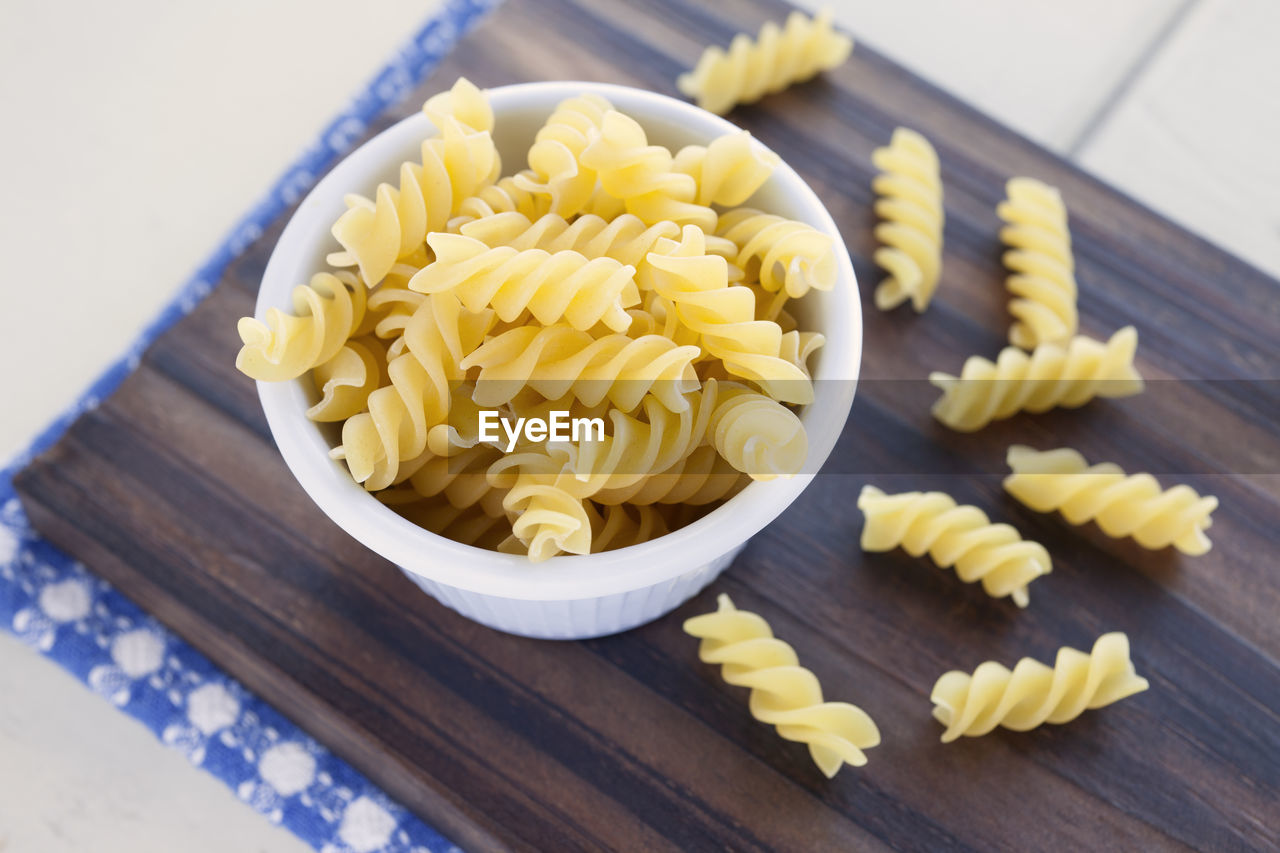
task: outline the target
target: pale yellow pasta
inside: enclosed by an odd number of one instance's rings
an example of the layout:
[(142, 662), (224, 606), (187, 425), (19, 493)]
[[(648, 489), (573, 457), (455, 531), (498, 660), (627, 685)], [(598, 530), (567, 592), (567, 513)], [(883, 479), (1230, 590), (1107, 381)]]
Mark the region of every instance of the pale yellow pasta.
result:
[(403, 480), (414, 470), (409, 466), (427, 451), (428, 431), (448, 420), (452, 387), (463, 375), (458, 362), (478, 345), (493, 322), (492, 311), (475, 313), (464, 311), (453, 296), (443, 295), (425, 300), (412, 315), (404, 331), (405, 351), (386, 364), (390, 383), (369, 394), (367, 410), (348, 419), (342, 427), (342, 443), (331, 453), (335, 459), (344, 459), (354, 479), (373, 492)]
[(782, 330), (775, 322), (755, 320), (755, 295), (749, 288), (728, 285), (727, 263), (722, 257), (705, 254), (705, 237), (695, 226), (685, 226), (680, 245), (656, 250), (647, 259), (653, 269), (655, 291), (672, 303), (681, 323), (699, 334), (707, 352), (723, 361), (729, 373), (753, 381), (775, 399), (785, 402), (803, 404), (812, 401), (812, 384), (805, 372), (781, 357)]
[(1079, 525), (1091, 520), (1107, 535), (1116, 538), (1131, 537), (1145, 548), (1159, 549), (1171, 546), (1188, 555), (1200, 555), (1210, 551), (1211, 543), (1205, 532), (1212, 523), (1211, 513), (1219, 506), (1217, 497), (1200, 495), (1189, 486), (1180, 484), (1164, 490), (1152, 475), (1145, 473), (1128, 475), (1114, 463), (1089, 464), (1079, 452), (1067, 447), (1043, 452), (1016, 444), (1008, 449), (1007, 461), (1013, 473), (1004, 480), (1004, 488), (1020, 502), (1038, 512), (1060, 512), (1070, 524)]
[(1031, 658), (1022, 658), (1011, 671), (993, 660), (982, 663), (971, 673), (951, 670), (940, 677), (932, 690), (933, 716), (946, 727), (941, 739), (944, 744), (965, 736), (974, 737), (987, 734), (998, 725), (1016, 731), (1028, 731), (1045, 723), (1060, 724), (1071, 721), (1087, 710), (1097, 709), (1148, 689), (1148, 680), (1137, 675), (1130, 657), (1128, 637), (1122, 632), (1103, 634), (1088, 653), (1065, 646), (1058, 651), (1053, 668)]
[(734, 383), (723, 383), (719, 389), (719, 395), (708, 428), (708, 434), (716, 450), (736, 469), (756, 480), (768, 480), (795, 475), (803, 469), (808, 449), (807, 434), (797, 415), (775, 400)]
[(490, 483), (508, 490), (503, 506), (514, 515), (513, 534), (528, 546), (530, 558), (537, 563), (561, 552), (583, 554), (591, 552), (591, 529), (586, 501), (603, 489), (623, 489), (641, 481), (652, 472), (669, 469), (701, 443), (715, 402), (716, 388), (712, 382), (700, 393), (691, 393), (680, 411), (670, 411), (651, 395), (642, 403), (643, 419), (610, 408), (607, 415), (612, 428), (602, 440), (582, 441), (574, 446), (547, 446), (506, 455), (489, 467)]
[(604, 116), (600, 129), (578, 159), (584, 166), (595, 171), (605, 192), (625, 202), (626, 210), (649, 224), (668, 220), (683, 225), (692, 223), (708, 233), (715, 228), (716, 212), (708, 206), (697, 203), (698, 186), (693, 176), (674, 170), (674, 158), (669, 150), (661, 146), (649, 144), (645, 132), (637, 121), (612, 109)]
[(490, 247), (506, 246), (520, 250), (539, 249), (549, 252), (575, 251), (589, 258), (607, 257), (637, 269), (637, 278), (647, 255), (661, 238), (678, 238), (681, 228), (670, 220), (647, 225), (637, 217), (624, 213), (610, 220), (589, 214), (580, 215), (571, 222), (556, 214), (547, 214), (534, 221), (517, 212), (496, 214), (464, 224), (459, 229), (460, 234), (480, 240)]
[(297, 286), (292, 293), (294, 313), (290, 314), (275, 308), (267, 309), (265, 322), (252, 317), (240, 318), (237, 329), (243, 345), (237, 356), (236, 366), (242, 373), (261, 381), (282, 381), (295, 378), (335, 357), (357, 327), (361, 325), (366, 307), (367, 291), (363, 283), (349, 273), (320, 273), (312, 277), (310, 284)]
[(494, 486), (505, 490), (504, 507), (512, 518), (512, 535), (523, 547), (532, 562), (542, 562), (560, 553), (587, 554), (591, 552), (592, 526), (586, 502), (564, 486), (573, 476), (565, 470), (567, 460), (559, 454), (534, 452), (508, 455), (490, 468), (489, 477)]
[(672, 165), (674, 171), (690, 175), (695, 181), (697, 186), (696, 203), (703, 205), (717, 204), (731, 207), (743, 204), (766, 182), (780, 161), (779, 157), (756, 142), (747, 130), (720, 136), (706, 146), (691, 145), (681, 149), (675, 154)]
[(1011, 249), (1004, 254), (1004, 263), (1011, 273), (1007, 280), (1008, 291), (1014, 296), (1008, 308), (1015, 318), (1008, 339), (1013, 345), (1030, 350), (1044, 343), (1066, 344), (1078, 329), (1077, 288), (1066, 208), (1057, 189), (1032, 178), (1014, 178), (1007, 183), (1007, 198), (997, 206), (997, 215), (1007, 223), (1001, 230), (1001, 239)]
[(1133, 395), (1142, 392), (1143, 380), (1133, 364), (1138, 332), (1131, 326), (1119, 330), (1105, 343), (1080, 335), (1073, 338), (1065, 347), (1054, 344), (1043, 344), (1029, 354), (1015, 347), (1003, 349), (995, 363), (977, 356), (970, 357), (965, 363), (960, 377), (938, 372), (930, 374), (930, 382), (941, 389), (943, 394), (933, 407), (933, 415), (945, 425), (962, 432), (976, 431), (992, 421), (1007, 418), (1020, 411), (1039, 413), (1055, 407), (1076, 408), (1096, 397), (1113, 398)]
[[(459, 205), (498, 178), (501, 163), (489, 131), (467, 126), (458, 117), (437, 110), (458, 107), (467, 118), (474, 120), (488, 108), (474, 105), (472, 93), (463, 91), (435, 104), (435, 116), (442, 134), (423, 141), (420, 162), (403, 162), (397, 185), (380, 184), (372, 200), (355, 194), (347, 196), (348, 209), (331, 229), (344, 251), (331, 254), (327, 261), (337, 267), (358, 265), (362, 279), (372, 286), (380, 282), (396, 261), (420, 249), (428, 233), (444, 229)], [(467, 82), (460, 79), (454, 88), (455, 93)]]
[(941, 568), (954, 568), (958, 577), (966, 583), (981, 582), (985, 592), (995, 598), (1011, 597), (1017, 606), (1026, 607), (1029, 601), (1028, 583), (1051, 571), (1051, 559), (1046, 549), (1037, 542), (1025, 540), (1012, 525), (992, 523), (983, 511), (974, 506), (958, 505), (954, 499), (942, 492), (910, 492), (890, 495), (873, 486), (863, 486), (857, 503), (865, 518), (860, 546), (866, 551), (883, 552), (900, 547), (915, 558), (927, 554)]
[(481, 406), (491, 408), (509, 403), (525, 386), (533, 389), (548, 399), (558, 399), (570, 394), (590, 407), (606, 399), (623, 412), (633, 411), (650, 392), (672, 411), (687, 404), (684, 395), (699, 386), (692, 362), (701, 352), (696, 346), (681, 346), (661, 335), (646, 335), (633, 338), (623, 334), (610, 334), (599, 337), (560, 324), (542, 327), (527, 326), (509, 330), (485, 342), (461, 362), (462, 369), (480, 368), (473, 400)]
[(318, 422), (344, 421), (366, 408), (369, 395), (380, 385), (383, 378), (380, 366), (386, 360), (385, 348), (374, 339), (349, 339), (334, 357), (314, 368), (312, 376), (322, 398), (307, 411), (307, 417)]
[(527, 170), (514, 176), (502, 177), (492, 184), (480, 188), (476, 194), (459, 202), (455, 207), (454, 214), (447, 223), (447, 231), (458, 232), (463, 225), (474, 220), (506, 212), (516, 212), (530, 218), (540, 217), (549, 211), (550, 203), (549, 196), (541, 195), (522, 189), (515, 180), (522, 175), (532, 175)]
[(436, 497), (393, 506), (397, 513), (420, 527), (457, 542), (496, 551), (509, 536), (510, 527), (505, 517), (489, 515), (479, 506), (457, 507)]
[(848, 703), (824, 701), (821, 685), (813, 672), (801, 666), (793, 647), (775, 637), (768, 623), (757, 614), (736, 609), (727, 595), (720, 594), (716, 612), (690, 618), (683, 623), (685, 632), (700, 639), (699, 658), (706, 663), (720, 665), (723, 679), (731, 685), (750, 688), (749, 711), (756, 720), (775, 727), (778, 734), (785, 739), (806, 744), (817, 767), (830, 779), (846, 763), (856, 767), (867, 764), (865, 751), (880, 744), (880, 732), (871, 717), (859, 707)]
[(677, 87), (681, 93), (693, 98), (701, 108), (722, 115), (740, 103), (752, 103), (767, 94), (779, 92), (793, 84), (810, 79), (821, 71), (833, 69), (847, 61), (853, 46), (852, 39), (833, 30), (831, 10), (825, 9), (812, 19), (799, 11), (792, 11), (781, 29), (774, 21), (765, 23), (754, 41), (747, 33), (734, 36), (727, 51), (717, 46), (707, 47), (693, 70), (677, 78)]
[(669, 526), (661, 514), (651, 506), (636, 506), (612, 505), (599, 508), (591, 506), (588, 511), (592, 526), (591, 553), (597, 553), (622, 548), (648, 541), (669, 532)]
[(474, 131), (491, 132), (494, 127), (494, 114), (485, 93), (464, 77), (460, 77), (451, 89), (434, 95), (423, 104), (422, 111), (438, 128), (442, 128), (451, 118), (463, 126)]
[(515, 185), (526, 191), (548, 196), (548, 211), (566, 217), (582, 212), (591, 201), (596, 185), (596, 173), (579, 160), (594, 133), (599, 131), (605, 114), (613, 108), (608, 101), (598, 95), (585, 94), (561, 102), (537, 134), (528, 156), (529, 172), (515, 176)]
[(442, 496), (450, 504), (458, 508), (479, 507), (492, 517), (504, 516), (505, 510), (503, 504), (504, 490), (494, 487), (489, 481), (486, 470), (502, 455), (498, 449), (478, 444), (450, 456), (432, 456), (409, 477), (405, 485), (398, 488), (407, 488), (414, 494), (423, 498)]
[(807, 224), (747, 208), (740, 208), (726, 212), (718, 218), (715, 234), (734, 243), (738, 253), (731, 260), (750, 275), (757, 277), (762, 288), (769, 293), (784, 291), (787, 297), (796, 298), (803, 296), (811, 289), (832, 290), (838, 275), (835, 244), (830, 237)]
[(314, 388), (308, 417), (335, 425), (340, 438), (329, 454), (385, 506), (426, 529), (460, 542), (542, 561), (559, 554), (587, 554), (638, 544), (690, 523), (752, 482), (798, 474), (806, 463), (807, 436), (795, 408), (814, 397), (809, 365), (824, 336), (798, 328), (786, 300), (835, 284), (834, 242), (811, 227), (740, 206), (765, 185), (780, 160), (743, 130), (672, 152), (650, 142), (640, 125), (592, 94), (562, 101), (538, 132), (524, 170), (503, 177), (492, 135), (496, 119), (484, 91), (461, 78), (422, 106), (438, 133), (422, 142), (420, 160), (401, 164), (397, 180), (378, 187), (370, 198), (353, 195), (332, 231), (343, 248), (326, 259), (337, 271), (320, 273), (293, 293), (293, 313), (275, 310), (241, 321), (240, 370), (260, 380), (288, 380), (307, 375)]
[(593, 502), (608, 505), (625, 503), (637, 506), (645, 506), (656, 503), (701, 506), (725, 499), (740, 490), (747, 478), (740, 472), (711, 445), (701, 445), (667, 470), (647, 476), (630, 486), (597, 491), (592, 497)]
[(825, 344), (825, 338), (822, 334), (814, 332), (803, 332), (795, 330), (783, 333), (780, 357), (792, 364), (809, 376), (809, 369), (808, 362), (812, 355)]
[(874, 297), (878, 309), (889, 310), (909, 300), (916, 312), (924, 312), (935, 293), (941, 271), (944, 213), (938, 156), (926, 138), (911, 129), (900, 127), (893, 132), (890, 144), (873, 151), (872, 160), (881, 173), (874, 178), (872, 187), (878, 196), (874, 210), (883, 221), (875, 227), (875, 237), (883, 245), (874, 253), (874, 261), (889, 273), (876, 289)]
[(452, 293), (472, 312), (492, 308), (502, 321), (514, 321), (527, 309), (539, 323), (548, 324), (564, 321), (582, 331), (602, 322), (618, 333), (628, 330), (631, 320), (625, 309), (639, 302), (634, 279), (635, 269), (608, 258), (589, 259), (574, 251), (550, 253), (540, 249), (520, 250), (505, 246), (491, 249), (479, 240), (459, 234), (433, 233), (427, 238), (437, 260), (420, 271), (409, 283), (410, 289), (424, 293)]

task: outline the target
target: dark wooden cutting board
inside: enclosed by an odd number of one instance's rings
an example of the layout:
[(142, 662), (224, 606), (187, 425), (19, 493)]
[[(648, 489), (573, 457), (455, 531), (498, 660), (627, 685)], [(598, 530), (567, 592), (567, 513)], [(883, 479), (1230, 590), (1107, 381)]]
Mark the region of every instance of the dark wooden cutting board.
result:
[[(252, 312), (257, 283), (282, 222), (251, 247), (202, 306), (159, 339), (123, 386), (16, 479), (36, 528), (94, 569), (418, 813), (468, 848), (625, 849), (1273, 848), (1280, 843), (1280, 610), (1276, 371), (1280, 349), (1278, 285), (861, 46), (845, 68), (731, 116), (781, 153), (816, 187), (844, 233), (861, 279), (866, 322), (864, 384), (828, 472), (752, 543), (726, 576), (674, 614), (624, 635), (581, 643), (538, 642), (500, 634), (457, 617), (329, 523), (302, 493), (275, 452), (251, 382), (233, 371), (236, 317)], [(1061, 187), (1072, 214), (1083, 330), (1098, 337), (1131, 322), (1141, 330), (1138, 364), (1152, 386), (1145, 395), (1045, 416), (1016, 418), (971, 436), (950, 433), (929, 419), (928, 370), (956, 370), (969, 353), (996, 354), (1008, 324), (994, 208), (1013, 174), (1033, 175)], [(770, 0), (657, 3), (511, 0), (479, 27), (382, 128), (463, 73), (483, 86), (538, 79), (596, 79), (674, 93), (674, 80), (702, 48), (788, 11)], [(1221, 497), (1207, 557), (1148, 552), (1019, 508), (998, 487), (1004, 447), (1020, 440), (1042, 448), (1072, 443), (1088, 456), (1161, 472)], [(802, 748), (747, 715), (745, 691), (726, 686), (679, 628), (684, 617), (710, 610), (718, 591), (765, 616), (820, 677), (829, 697), (858, 703), (877, 719), (884, 737), (867, 765), (824, 780)], [(1068, 724), (941, 745), (927, 694), (942, 671), (1030, 654), (1048, 661), (1061, 644), (1084, 648), (1105, 630), (1125, 630), (1150, 691)], [(1048, 545), (1056, 568), (1032, 586), (1032, 606), (1021, 612), (919, 559), (860, 553), (856, 492), (867, 481), (888, 489), (941, 487)], [(945, 272), (938, 297), (926, 315), (872, 309), (870, 154), (901, 123), (928, 134), (941, 153), (947, 212)]]

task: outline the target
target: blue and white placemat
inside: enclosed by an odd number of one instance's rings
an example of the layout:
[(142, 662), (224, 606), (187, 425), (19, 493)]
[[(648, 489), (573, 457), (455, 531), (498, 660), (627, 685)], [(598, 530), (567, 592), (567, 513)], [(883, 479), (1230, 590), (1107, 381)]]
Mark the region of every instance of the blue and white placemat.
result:
[(137, 366), (144, 350), (166, 329), (191, 310), (208, 294), (225, 269), (270, 223), (307, 192), (324, 170), (347, 152), (373, 119), (407, 95), (498, 0), (451, 0), (435, 15), (326, 129), (235, 228), (119, 361), (109, 367), (70, 409), (48, 427), (0, 473), (0, 623), (21, 640), (64, 667), (100, 695), (150, 728), (157, 737), (227, 784), (242, 801), (324, 853), (418, 853), (458, 849), (350, 767), (83, 566), (41, 539), (27, 521), (13, 489), (13, 475), (56, 441), (79, 414), (97, 405)]

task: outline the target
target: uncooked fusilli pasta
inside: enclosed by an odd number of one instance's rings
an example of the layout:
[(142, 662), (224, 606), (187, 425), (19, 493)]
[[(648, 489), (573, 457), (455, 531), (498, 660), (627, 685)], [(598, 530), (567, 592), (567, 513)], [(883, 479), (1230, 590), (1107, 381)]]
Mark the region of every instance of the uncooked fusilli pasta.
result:
[(1011, 272), (1006, 285), (1013, 297), (1008, 308), (1015, 318), (1008, 339), (1015, 346), (1031, 350), (1044, 343), (1064, 345), (1075, 335), (1078, 327), (1077, 290), (1066, 208), (1057, 189), (1032, 178), (1014, 178), (1007, 183), (1007, 199), (998, 205), (997, 214), (1007, 223), (1001, 230), (1001, 239), (1011, 249), (1004, 254), (1004, 263)]
[(335, 357), (348, 339), (362, 322), (366, 306), (367, 290), (351, 273), (320, 273), (312, 277), (310, 284), (297, 286), (293, 292), (294, 313), (290, 314), (274, 308), (267, 310), (265, 322), (248, 316), (239, 320), (238, 331), (243, 345), (237, 356), (236, 366), (242, 373), (261, 381), (281, 381), (295, 378)]
[(837, 275), (835, 248), (830, 237), (807, 224), (747, 208), (741, 208), (727, 212), (719, 217), (715, 234), (731, 241), (737, 251), (731, 261), (757, 279), (766, 292), (784, 292), (788, 298), (801, 298), (811, 289), (830, 290), (834, 285)]
[(1187, 555), (1200, 555), (1208, 552), (1212, 545), (1205, 532), (1212, 522), (1211, 513), (1219, 506), (1217, 497), (1200, 495), (1188, 485), (1177, 485), (1164, 490), (1152, 475), (1144, 473), (1128, 475), (1114, 463), (1088, 464), (1081, 454), (1069, 447), (1041, 452), (1025, 446), (1009, 447), (1007, 461), (1013, 473), (1004, 480), (1004, 488), (1023, 504), (1039, 512), (1059, 511), (1071, 524), (1078, 525), (1093, 519), (1104, 533), (1115, 538), (1131, 537), (1145, 548), (1160, 549), (1171, 545)]
[(849, 703), (824, 701), (821, 686), (815, 674), (801, 666), (793, 648), (775, 637), (768, 623), (756, 613), (737, 610), (727, 595), (719, 595), (717, 612), (689, 618), (684, 624), (685, 632), (700, 639), (699, 658), (705, 663), (721, 665), (721, 674), (728, 684), (750, 688), (749, 711), (755, 719), (775, 727), (781, 738), (806, 744), (815, 763), (828, 778), (833, 777), (845, 763), (858, 767), (866, 764), (865, 751), (880, 744), (879, 728), (865, 711)]
[(705, 235), (694, 226), (686, 226), (679, 245), (657, 250), (649, 255), (648, 261), (654, 272), (654, 286), (657, 293), (671, 302), (682, 323), (699, 334), (708, 353), (722, 360), (728, 373), (757, 382), (771, 397), (784, 402), (804, 404), (812, 400), (812, 384), (805, 372), (781, 357), (782, 330), (775, 322), (755, 320), (755, 296), (749, 288), (728, 285), (728, 263), (720, 256), (705, 254)]
[(506, 246), (489, 249), (483, 242), (460, 234), (432, 233), (427, 240), (437, 258), (409, 281), (410, 289), (424, 293), (453, 293), (473, 313), (491, 307), (503, 322), (516, 321), (527, 309), (543, 325), (564, 321), (583, 331), (601, 322), (617, 332), (626, 332), (632, 320), (624, 309), (639, 302), (634, 281), (635, 269), (608, 258), (589, 259), (574, 251), (550, 253), (536, 248), (522, 251)]
[(716, 212), (708, 206), (697, 203), (698, 183), (693, 176), (675, 170), (673, 155), (665, 147), (649, 144), (644, 129), (633, 119), (617, 111), (609, 111), (603, 118), (600, 128), (579, 159), (583, 166), (595, 171), (605, 192), (625, 202), (626, 210), (650, 224), (666, 220), (697, 226), (707, 233), (715, 228)]
[(845, 63), (854, 45), (850, 37), (833, 31), (831, 11), (825, 9), (812, 19), (798, 10), (791, 13), (783, 28), (772, 22), (765, 23), (754, 41), (747, 33), (734, 36), (727, 51), (716, 46), (707, 47), (692, 71), (678, 77), (677, 87), (685, 95), (694, 98), (701, 108), (721, 115), (740, 103), (749, 103)]
[(868, 484), (862, 490), (857, 504), (866, 517), (860, 544), (864, 550), (876, 552), (887, 551), (899, 546), (913, 556), (929, 555), (941, 568), (954, 568), (959, 578), (966, 582), (980, 581), (988, 594), (996, 598), (1010, 596), (1017, 606), (1026, 607), (1029, 601), (1027, 584), (1052, 570), (1048, 551), (1037, 542), (1025, 540), (1011, 525), (992, 523), (985, 513), (974, 506), (958, 505), (954, 499), (942, 492), (912, 492), (890, 495)]
[(698, 187), (695, 199), (698, 204), (733, 206), (744, 204), (768, 179), (781, 159), (754, 141), (746, 130), (718, 137), (707, 146), (687, 146), (676, 153), (672, 165), (674, 170), (692, 176)]
[(561, 102), (538, 133), (528, 155), (529, 172), (515, 175), (515, 185), (525, 191), (548, 196), (548, 211), (561, 216), (571, 216), (583, 211), (591, 201), (596, 185), (596, 172), (581, 163), (581, 156), (594, 134), (599, 132), (604, 116), (612, 107), (606, 99), (595, 95), (585, 94)]
[(421, 162), (405, 162), (400, 169), (398, 186), (380, 184), (372, 200), (354, 194), (347, 197), (348, 208), (331, 229), (345, 251), (329, 255), (329, 262), (338, 267), (358, 265), (361, 277), (370, 286), (378, 284), (397, 260), (420, 250), (428, 232), (443, 230), (459, 204), (496, 180), (500, 170), (500, 160), (489, 131), (467, 126), (458, 116), (474, 119), (486, 111), (471, 102), (479, 93), (467, 89), (462, 78), (449, 95), (457, 95), (446, 101), (435, 101), (436, 111), (449, 107), (459, 111), (457, 115), (435, 112), (442, 135), (422, 142)]
[(555, 401), (570, 394), (588, 406), (595, 406), (606, 398), (620, 410), (630, 412), (638, 407), (645, 394), (652, 393), (669, 409), (674, 411), (687, 404), (683, 395), (699, 386), (692, 362), (702, 352), (697, 346), (680, 346), (662, 335), (646, 335), (634, 338), (619, 333), (597, 337), (562, 324), (542, 327), (517, 327), (489, 339), (461, 362), (463, 370), (479, 366), (474, 399), (480, 406), (495, 407), (508, 403), (526, 386)]
[(933, 296), (940, 276), (944, 214), (938, 157), (928, 139), (908, 128), (900, 127), (894, 131), (890, 144), (873, 151), (872, 160), (881, 173), (873, 181), (873, 188), (879, 197), (875, 204), (875, 212), (883, 220), (875, 229), (875, 236), (883, 245), (874, 253), (874, 260), (890, 274), (875, 290), (875, 305), (882, 310), (889, 310), (909, 300), (916, 312), (924, 312)]
[(952, 670), (939, 678), (931, 692), (935, 718), (947, 728), (940, 739), (945, 743), (966, 736), (974, 737), (986, 734), (998, 725), (1017, 731), (1027, 731), (1045, 723), (1060, 724), (1074, 719), (1087, 709), (1097, 709), (1148, 689), (1148, 681), (1137, 675), (1130, 658), (1128, 637), (1122, 633), (1115, 632), (1101, 635), (1089, 654), (1066, 646), (1060, 649), (1052, 668), (1031, 658), (1022, 658), (1011, 671), (997, 662), (989, 661), (980, 664), (972, 674)]
[[(380, 185), (368, 198), (353, 195), (332, 231), (342, 248), (326, 258), (338, 270), (320, 273), (293, 293), (293, 313), (274, 309), (241, 321), (240, 370), (262, 381), (308, 378), (315, 388), (309, 418), (332, 424), (340, 438), (330, 454), (387, 508), (431, 531), (464, 543), (541, 560), (560, 554), (585, 554), (637, 544), (692, 522), (752, 481), (797, 474), (805, 464), (809, 442), (796, 407), (813, 399), (810, 365), (824, 337), (800, 327), (785, 302), (834, 285), (839, 272), (833, 240), (810, 226), (741, 206), (769, 181), (779, 159), (742, 130), (676, 152), (650, 143), (643, 127), (594, 94), (562, 100), (539, 130), (523, 170), (501, 177), (493, 111), (484, 92), (462, 79), (422, 106), (437, 132), (422, 143), (420, 160), (400, 165), (398, 182)], [(571, 438), (548, 434), (567, 416), (574, 424)]]
[(978, 356), (970, 357), (965, 363), (960, 377), (938, 372), (930, 374), (930, 382), (944, 391), (933, 407), (934, 416), (945, 425), (962, 432), (976, 431), (992, 421), (1007, 418), (1020, 411), (1039, 413), (1055, 407), (1077, 408), (1095, 397), (1112, 398), (1128, 396), (1142, 392), (1143, 380), (1133, 364), (1138, 332), (1131, 326), (1119, 330), (1105, 343), (1080, 335), (1073, 338), (1065, 347), (1054, 344), (1042, 344), (1029, 354), (1015, 347), (1003, 349), (995, 363)]

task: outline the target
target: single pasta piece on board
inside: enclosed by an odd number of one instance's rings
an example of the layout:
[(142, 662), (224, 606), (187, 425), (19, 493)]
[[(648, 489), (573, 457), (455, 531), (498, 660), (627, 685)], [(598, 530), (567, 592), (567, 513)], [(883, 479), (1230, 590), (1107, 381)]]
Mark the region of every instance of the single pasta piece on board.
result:
[(833, 30), (831, 10), (825, 9), (812, 19), (798, 10), (791, 13), (782, 27), (771, 21), (764, 24), (755, 40), (743, 32), (734, 37), (727, 51), (717, 46), (707, 47), (692, 71), (678, 76), (677, 88), (704, 109), (722, 115), (740, 103), (752, 103), (765, 95), (779, 92), (791, 85), (810, 79), (821, 71), (833, 69), (846, 61), (853, 48), (852, 38)]
[(1027, 584), (1051, 570), (1051, 558), (1042, 544), (1024, 539), (1012, 525), (992, 523), (983, 511), (974, 506), (958, 505), (954, 499), (942, 492), (912, 492), (890, 495), (868, 484), (862, 490), (857, 504), (866, 517), (860, 544), (865, 551), (884, 552), (899, 546), (916, 558), (927, 553), (940, 568), (954, 568), (961, 580), (968, 582), (980, 581), (988, 595), (997, 598), (1010, 596), (1017, 606), (1026, 607), (1029, 601)]
[(1096, 397), (1113, 398), (1135, 395), (1143, 390), (1143, 380), (1133, 364), (1138, 332), (1130, 326), (1119, 330), (1105, 343), (1078, 334), (1065, 346), (1044, 343), (1029, 354), (1015, 347), (1004, 348), (994, 363), (980, 356), (972, 356), (965, 363), (960, 377), (940, 372), (931, 373), (929, 381), (944, 392), (933, 407), (933, 415), (945, 425), (962, 432), (976, 431), (993, 421), (1007, 418), (1020, 411), (1041, 413), (1056, 407), (1076, 408)]
[(873, 181), (873, 189), (879, 197), (875, 204), (875, 212), (883, 221), (874, 229), (875, 237), (883, 244), (874, 254), (875, 262), (889, 273), (876, 289), (874, 297), (877, 308), (887, 311), (909, 300), (916, 312), (924, 312), (932, 298), (940, 276), (944, 218), (943, 191), (937, 154), (924, 135), (900, 126), (894, 131), (890, 144), (873, 151), (872, 160), (881, 173)]
[(864, 751), (880, 744), (879, 728), (865, 711), (849, 703), (824, 701), (821, 685), (814, 674), (800, 665), (793, 647), (775, 637), (768, 623), (756, 613), (737, 610), (727, 595), (719, 595), (717, 612), (689, 618), (684, 624), (685, 632), (700, 639), (699, 658), (706, 663), (721, 665), (722, 678), (731, 685), (750, 688), (749, 711), (757, 720), (774, 726), (782, 738), (807, 744), (813, 761), (829, 779), (846, 763), (862, 767), (867, 761)]
[(1007, 183), (1007, 199), (998, 205), (997, 214), (1006, 224), (1000, 231), (1001, 240), (1010, 248), (1002, 258), (1010, 273), (1006, 286), (1013, 297), (1008, 308), (1015, 319), (1010, 329), (1010, 344), (1029, 350), (1045, 343), (1066, 344), (1078, 330), (1077, 289), (1066, 209), (1058, 189), (1031, 178), (1014, 178)]
[(1089, 464), (1080, 453), (1068, 447), (1041, 452), (1026, 446), (1016, 445), (1009, 448), (1007, 461), (1013, 473), (1004, 479), (1004, 488), (1020, 502), (1039, 513), (1058, 511), (1074, 526), (1093, 520), (1105, 534), (1114, 538), (1132, 537), (1145, 548), (1160, 549), (1171, 545), (1187, 555), (1200, 555), (1210, 551), (1211, 543), (1205, 532), (1212, 523), (1211, 513), (1219, 506), (1217, 497), (1200, 495), (1191, 487), (1179, 484), (1164, 490), (1152, 475), (1145, 473), (1128, 475), (1114, 463)]
[(947, 728), (940, 739), (945, 743), (967, 736), (974, 737), (989, 733), (998, 725), (1017, 731), (1027, 731), (1045, 723), (1060, 724), (1074, 719), (1087, 709), (1096, 709), (1148, 689), (1148, 680), (1137, 675), (1130, 657), (1128, 637), (1123, 633), (1115, 632), (1101, 635), (1089, 654), (1066, 646), (1060, 649), (1052, 668), (1031, 658), (1022, 658), (1011, 671), (997, 662), (989, 661), (980, 664), (973, 673), (950, 671), (940, 677), (932, 690), (933, 716)]

